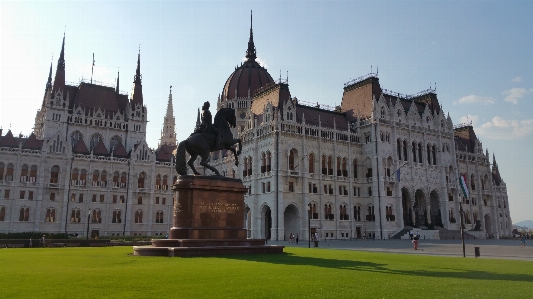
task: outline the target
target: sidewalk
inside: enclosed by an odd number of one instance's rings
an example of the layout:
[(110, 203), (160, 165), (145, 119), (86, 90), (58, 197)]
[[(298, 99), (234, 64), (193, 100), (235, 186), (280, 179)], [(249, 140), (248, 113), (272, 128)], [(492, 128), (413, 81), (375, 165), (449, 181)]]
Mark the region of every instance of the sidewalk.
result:
[[(413, 245), (410, 240), (374, 240), (370, 239), (365, 241), (359, 239), (357, 240), (320, 240), (318, 249), (333, 249), (356, 250), (378, 252), (385, 252), (403, 254), (419, 254), (439, 256), (452, 256), (461, 257), (463, 256), (461, 240), (419, 240), (419, 246), (417, 251), (413, 250)], [(475, 252), (474, 247), (480, 247), (480, 258), (490, 258), (509, 259), (529, 261), (533, 261), (533, 246), (527, 246), (521, 249), (519, 240), (501, 240), (494, 239), (490, 240), (465, 240), (465, 249), (466, 257), (475, 258)], [(297, 247), (308, 248), (308, 240), (300, 241), (298, 245), (287, 241), (267, 241), (271, 245), (283, 245), (287, 247)], [(533, 240), (526, 240), (526, 245), (533, 245)], [(313, 242), (310, 247), (313, 248)]]

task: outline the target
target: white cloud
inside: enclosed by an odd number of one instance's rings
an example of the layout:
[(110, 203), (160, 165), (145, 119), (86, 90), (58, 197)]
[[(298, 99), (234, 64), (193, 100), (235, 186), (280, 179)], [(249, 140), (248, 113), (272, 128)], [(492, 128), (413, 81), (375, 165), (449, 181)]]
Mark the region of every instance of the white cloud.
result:
[(514, 78), (513, 77), (512, 82), (521, 82), (522, 80), (523, 79), (519, 76), (518, 76)]
[(477, 115), (472, 115), (468, 114), (470, 115), (462, 116), (460, 119), (460, 123), (463, 124), (470, 124), (468, 123), (472, 122), (472, 125), (476, 125), (479, 119)]
[(481, 125), (481, 127), (476, 131), (481, 135), (488, 138), (505, 140), (520, 139), (532, 134), (533, 132), (533, 119), (519, 120), (507, 120), (499, 116), (495, 116), (492, 120)]
[(512, 89), (504, 91), (502, 94), (506, 96), (504, 100), (511, 103), (516, 104), (517, 104), (519, 99), (531, 93), (533, 93), (533, 89), (526, 90), (528, 89), (524, 88), (512, 88)]
[(461, 98), (456, 102), (453, 103), (457, 103), (472, 104), (474, 103), (491, 104), (495, 103), (495, 99), (491, 97), (486, 97), (473, 95), (469, 95)]
[[(256, 60), (255, 58), (256, 62), (263, 67), (268, 69), (268, 66), (265, 60), (262, 59), (257, 57)], [(241, 60), (244, 62), (248, 59), (244, 58)]]

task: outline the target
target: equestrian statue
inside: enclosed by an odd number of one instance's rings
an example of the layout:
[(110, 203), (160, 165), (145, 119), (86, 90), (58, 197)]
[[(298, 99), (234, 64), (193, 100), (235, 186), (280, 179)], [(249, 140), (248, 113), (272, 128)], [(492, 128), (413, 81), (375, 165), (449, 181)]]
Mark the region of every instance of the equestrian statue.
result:
[[(176, 166), (176, 170), (179, 175), (187, 175), (187, 163), (195, 175), (202, 175), (194, 168), (194, 163), (199, 155), (201, 159), (200, 165), (213, 171), (216, 175), (220, 176), (219, 171), (208, 164), (208, 159), (211, 152), (219, 150), (229, 150), (234, 153), (235, 161), (235, 165), (239, 166), (238, 156), (241, 152), (241, 139), (234, 139), (230, 127), (236, 127), (236, 121), (235, 110), (232, 108), (222, 108), (216, 114), (213, 123), (211, 113), (209, 110), (210, 106), (210, 102), (205, 102), (202, 108), (201, 119), (201, 123), (197, 126), (192, 134), (185, 140), (179, 143), (175, 156)], [(186, 164), (186, 152), (190, 154), (190, 158)], [(238, 151), (233, 146), (238, 143)]]

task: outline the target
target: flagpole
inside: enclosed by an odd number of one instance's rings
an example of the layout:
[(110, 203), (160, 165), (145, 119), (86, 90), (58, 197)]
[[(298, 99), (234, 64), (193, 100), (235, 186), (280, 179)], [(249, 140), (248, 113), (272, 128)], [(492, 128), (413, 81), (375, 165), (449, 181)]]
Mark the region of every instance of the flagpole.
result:
[(91, 83), (92, 85), (93, 71), (95, 63), (94, 56), (94, 52), (93, 54), (93, 59), (91, 71)]
[(464, 226), (463, 219), (463, 215), (462, 202), (460, 201), (460, 216), (461, 221), (460, 228), (461, 239), (462, 241), (463, 257), (467, 257), (465, 255), (465, 248), (464, 233), (463, 224)]

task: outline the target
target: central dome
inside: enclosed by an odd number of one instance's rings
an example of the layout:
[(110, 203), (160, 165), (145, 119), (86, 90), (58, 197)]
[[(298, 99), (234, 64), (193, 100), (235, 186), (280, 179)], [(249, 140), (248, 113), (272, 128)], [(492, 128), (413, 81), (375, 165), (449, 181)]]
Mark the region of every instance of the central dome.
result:
[(255, 91), (260, 88), (274, 82), (267, 70), (256, 62), (256, 51), (253, 40), (253, 36), (252, 25), (250, 28), (250, 36), (246, 53), (246, 61), (231, 74), (225, 84), (222, 93), (222, 101), (232, 100), (236, 98), (245, 98), (252, 97)]

